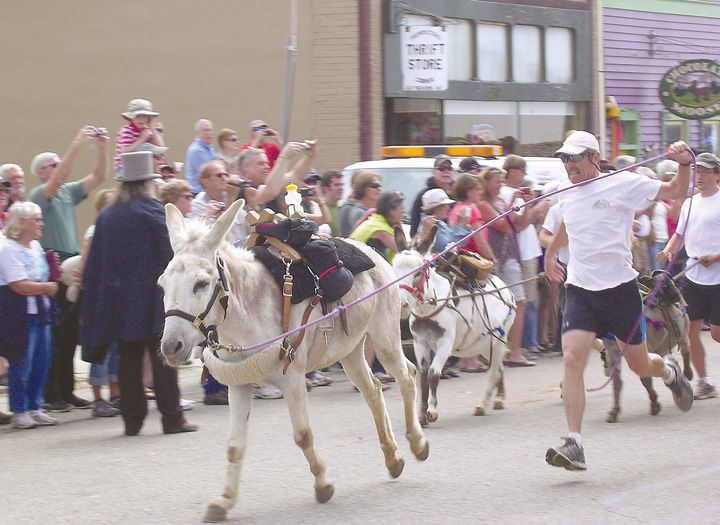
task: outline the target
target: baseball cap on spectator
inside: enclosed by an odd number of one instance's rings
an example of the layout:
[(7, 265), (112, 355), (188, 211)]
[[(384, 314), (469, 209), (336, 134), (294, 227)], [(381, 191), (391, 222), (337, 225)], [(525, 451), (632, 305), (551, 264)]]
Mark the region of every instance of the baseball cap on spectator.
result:
[(316, 170), (312, 169), (308, 173), (304, 178), (305, 183), (306, 182), (318, 182), (321, 180), (321, 176), (318, 174)]
[(460, 162), (459, 167), (459, 171), (465, 173), (475, 170), (481, 170), (482, 168), (474, 157), (466, 157)]
[(440, 167), (443, 163), (448, 162), (446, 163), (452, 164), (452, 162), (451, 158), (447, 155), (443, 154), (438, 154), (440, 155), (435, 156), (434, 168), (436, 168)]
[(150, 179), (160, 178), (160, 175), (153, 173), (153, 161), (152, 154), (148, 151), (138, 151), (121, 154), (122, 170), (118, 171), (114, 178), (120, 182), (125, 182), (144, 181)]
[(4, 179), (0, 177), (0, 186), (9, 187), (11, 186), (11, 182)]
[(59, 157), (56, 153), (52, 152), (44, 152), (35, 156), (31, 162), (30, 166), (30, 170), (33, 174), (37, 176), (40, 169), (44, 167), (49, 161), (55, 157)]
[(258, 119), (250, 122), (250, 128), (251, 132), (254, 128), (267, 127), (269, 126), (263, 121), (263, 120)]
[(159, 115), (159, 113), (153, 111), (152, 104), (148, 101), (144, 99), (134, 99), (129, 102), (127, 111), (120, 114), (127, 120), (131, 120), (140, 115), (145, 115), (153, 117)]
[(513, 169), (525, 170), (527, 164), (524, 158), (518, 155), (512, 154), (507, 156), (505, 160), (502, 168), (506, 171)]
[(572, 155), (583, 153), (588, 150), (592, 150), (596, 152), (600, 151), (598, 140), (594, 135), (585, 131), (573, 131), (565, 140), (561, 148), (555, 152), (555, 157), (562, 153)]
[(453, 204), (455, 201), (449, 198), (446, 192), (441, 188), (434, 188), (425, 192), (422, 197), (422, 211), (426, 212), (438, 206), (446, 204)]
[(706, 152), (704, 153), (700, 153), (696, 158), (696, 162), (698, 166), (701, 166), (715, 170), (716, 172), (720, 172), (720, 159), (712, 153)]

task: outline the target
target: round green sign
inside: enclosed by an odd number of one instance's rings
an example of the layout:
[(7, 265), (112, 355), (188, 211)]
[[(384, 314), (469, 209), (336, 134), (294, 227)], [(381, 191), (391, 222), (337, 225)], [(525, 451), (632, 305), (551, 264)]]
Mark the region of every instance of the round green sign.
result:
[(683, 62), (672, 68), (664, 75), (661, 81), (659, 92), (662, 103), (671, 113), (686, 119), (706, 119), (720, 114), (720, 64), (711, 60), (700, 59)]

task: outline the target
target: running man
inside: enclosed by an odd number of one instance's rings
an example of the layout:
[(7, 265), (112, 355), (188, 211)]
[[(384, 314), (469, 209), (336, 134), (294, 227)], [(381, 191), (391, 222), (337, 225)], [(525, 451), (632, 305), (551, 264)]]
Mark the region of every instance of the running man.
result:
[(689, 183), (691, 156), (686, 143), (676, 142), (667, 149), (669, 156), (680, 164), (678, 174), (668, 182), (662, 182), (629, 172), (624, 172), (593, 182), (600, 174), (598, 163), (601, 158), (599, 144), (594, 135), (583, 131), (576, 131), (569, 135), (555, 155), (562, 160), (570, 180), (564, 187), (577, 186), (558, 195), (563, 219), (556, 235), (545, 256), (545, 272), (555, 283), (563, 280), (565, 271), (555, 257), (558, 248), (567, 244), (569, 249), (566, 285), (566, 298), (562, 329), (562, 345), (564, 357), (564, 371), (562, 395), (569, 432), (562, 445), (547, 450), (546, 459), (548, 464), (572, 470), (586, 470), (581, 431), (585, 400), (584, 372), (595, 338), (610, 331), (620, 342), (628, 342), (625, 358), (630, 368), (640, 377), (661, 377), (672, 392), (675, 402), (682, 411), (689, 411), (693, 401), (692, 387), (682, 374), (674, 359), (649, 353), (646, 345), (644, 317), (639, 329), (630, 339), (632, 330), (642, 312), (643, 306), (636, 279), (638, 273), (632, 268), (631, 233), (634, 212), (648, 207), (651, 201), (679, 198), (686, 194)]

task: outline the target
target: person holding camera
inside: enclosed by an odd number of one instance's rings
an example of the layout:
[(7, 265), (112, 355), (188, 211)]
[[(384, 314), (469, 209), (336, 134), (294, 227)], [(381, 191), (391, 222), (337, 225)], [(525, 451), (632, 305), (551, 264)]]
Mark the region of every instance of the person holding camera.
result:
[(331, 235), (331, 231), (328, 225), (331, 219), (330, 213), (322, 194), (317, 187), (320, 180), (320, 176), (313, 168), (305, 177), (302, 184), (298, 190), (302, 198), (301, 205), (307, 219), (311, 220), (317, 223), (319, 227), (319, 233), (329, 236)]
[(250, 133), (251, 141), (240, 146), (240, 152), (248, 148), (254, 148), (263, 150), (267, 157), (270, 169), (273, 168), (276, 160), (280, 155), (281, 149), (283, 146), (283, 141), (278, 132), (272, 129), (262, 120), (251, 120), (250, 127)]

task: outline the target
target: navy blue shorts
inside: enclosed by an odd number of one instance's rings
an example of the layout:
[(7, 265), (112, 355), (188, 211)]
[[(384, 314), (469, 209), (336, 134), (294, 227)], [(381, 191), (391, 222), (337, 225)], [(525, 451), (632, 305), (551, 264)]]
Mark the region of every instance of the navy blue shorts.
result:
[[(573, 285), (567, 284), (562, 332), (575, 329), (593, 332), (598, 336), (602, 336), (609, 332), (618, 339), (629, 344), (639, 344), (645, 340), (646, 334), (646, 325), (642, 300), (636, 279), (612, 288), (598, 291), (591, 291)], [(638, 319), (642, 314), (642, 322), (630, 341), (628, 339)]]
[(686, 302), (688, 315), (691, 321), (704, 320), (708, 323), (714, 325), (720, 325), (720, 284), (716, 285), (701, 285), (693, 282), (686, 278), (683, 279), (681, 289)]

